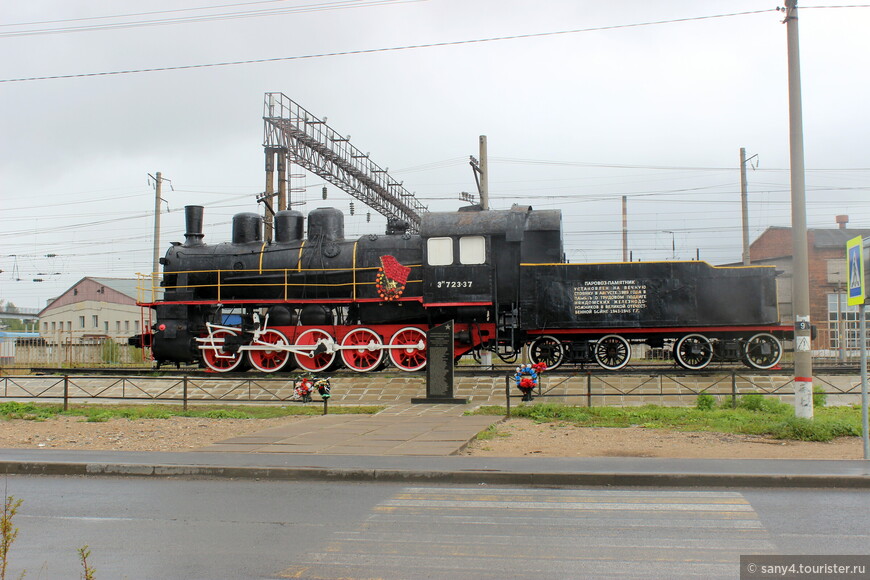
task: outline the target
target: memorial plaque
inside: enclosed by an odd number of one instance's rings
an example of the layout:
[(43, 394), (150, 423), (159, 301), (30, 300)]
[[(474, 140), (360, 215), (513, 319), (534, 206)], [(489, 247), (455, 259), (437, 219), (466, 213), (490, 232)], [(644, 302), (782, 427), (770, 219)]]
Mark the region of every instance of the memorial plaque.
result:
[(418, 398), (412, 399), (412, 403), (466, 403), (465, 398), (457, 398), (453, 396), (454, 376), (454, 323), (451, 321), (435, 327), (427, 331), (427, 363), (426, 398)]

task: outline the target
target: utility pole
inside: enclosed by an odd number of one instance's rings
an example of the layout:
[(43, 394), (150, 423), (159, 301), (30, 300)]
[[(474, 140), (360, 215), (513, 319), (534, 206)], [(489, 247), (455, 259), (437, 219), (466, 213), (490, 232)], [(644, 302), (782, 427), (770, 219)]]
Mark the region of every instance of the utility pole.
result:
[(487, 146), (487, 137), (482, 134), (479, 138), (480, 170), (480, 205), (483, 210), (489, 210), (489, 204), (488, 173)]
[(808, 248), (806, 217), (804, 152), (803, 142), (802, 107), (797, 0), (786, 0), (784, 11), (787, 30), (790, 159), (793, 253), (793, 305), (795, 321), (794, 371), (795, 413), (798, 418), (813, 418), (812, 384), (813, 379), (809, 293)]
[(740, 148), (741, 195), (742, 224), (743, 246), (743, 252), (742, 257), (744, 266), (750, 266), (749, 234), (748, 203), (746, 167), (747, 158), (746, 160), (745, 148)]
[(274, 187), (275, 156), (276, 150), (270, 147), (265, 147), (265, 162), (266, 180), (264, 193), (260, 198), (263, 202), (265, 207), (264, 212), (264, 227), (263, 238), (265, 242), (272, 242), (272, 227), (274, 211), (273, 207)]
[(152, 302), (156, 302), (158, 298), (159, 278), (160, 238), (160, 209), (162, 189), (162, 172), (156, 172), (156, 177), (149, 176), (155, 180), (155, 194), (154, 217), (154, 239), (152, 269)]
[[(479, 154), (480, 158), (479, 171), (479, 183), (480, 205), (482, 210), (489, 210), (488, 168), (487, 147), (487, 139), (486, 135), (479, 135)], [(481, 350), (481, 365), (487, 368), (492, 368), (492, 352), (488, 350)]]
[(666, 230), (662, 230), (662, 233), (670, 233), (672, 236), (672, 260), (676, 260), (675, 241), (675, 233), (674, 231)]
[(628, 261), (628, 243), (627, 214), (627, 196), (623, 195), (622, 198), (622, 244), (623, 248), (622, 255), (623, 255), (622, 259), (623, 263)]

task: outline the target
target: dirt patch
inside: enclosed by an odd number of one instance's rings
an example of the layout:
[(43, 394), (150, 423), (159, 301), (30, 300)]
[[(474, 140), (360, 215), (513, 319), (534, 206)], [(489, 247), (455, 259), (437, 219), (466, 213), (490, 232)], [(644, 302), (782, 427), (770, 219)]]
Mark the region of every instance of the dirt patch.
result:
[(112, 450), (125, 451), (189, 451), (219, 441), (304, 419), (303, 417), (287, 417), (267, 419), (216, 419), (181, 417), (162, 419), (131, 420), (122, 418), (112, 419), (105, 422), (87, 422), (81, 417), (58, 416), (44, 421), (20, 420), (0, 421), (0, 448)]
[[(528, 419), (511, 419), (497, 425), (495, 436), (490, 439), (473, 441), (463, 455), (498, 457), (607, 457), (733, 458), (808, 459), (863, 459), (861, 438), (843, 438), (827, 443), (781, 441), (764, 437), (701, 432), (679, 432), (636, 427), (624, 428), (583, 428), (563, 423), (537, 424)], [(117, 419), (90, 423), (79, 417), (60, 416), (46, 421), (11, 420), (0, 422), (0, 448), (106, 450), (188, 452), (222, 440), (308, 419), (304, 417), (287, 417), (268, 419), (213, 419), (180, 417), (140, 420)]]
[(682, 432), (638, 427), (618, 428), (583, 428), (564, 423), (548, 423), (538, 424), (529, 419), (511, 419), (497, 425), (494, 438), (473, 441), (466, 450), (465, 455), (496, 457), (655, 457), (678, 458), (791, 459), (863, 459), (862, 441), (859, 437), (841, 438), (826, 443), (785, 441), (759, 436), (701, 432)]

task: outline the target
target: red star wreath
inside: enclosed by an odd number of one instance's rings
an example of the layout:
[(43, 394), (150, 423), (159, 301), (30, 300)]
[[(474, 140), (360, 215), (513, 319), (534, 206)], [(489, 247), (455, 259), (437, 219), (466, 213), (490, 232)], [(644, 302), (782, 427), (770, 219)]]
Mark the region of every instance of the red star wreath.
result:
[(411, 269), (401, 264), (392, 256), (387, 255), (380, 258), (381, 266), (378, 270), (375, 281), (375, 286), (379, 296), (386, 301), (394, 301), (400, 298), (406, 287), (407, 279)]

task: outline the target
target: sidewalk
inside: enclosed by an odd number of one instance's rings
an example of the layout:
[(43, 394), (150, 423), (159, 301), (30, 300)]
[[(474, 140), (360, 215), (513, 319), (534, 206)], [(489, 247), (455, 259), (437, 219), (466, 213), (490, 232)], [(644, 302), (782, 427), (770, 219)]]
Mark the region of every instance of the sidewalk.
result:
[(400, 404), (391, 406), (376, 415), (328, 415), (316, 417), (215, 443), (196, 451), (216, 452), (331, 454), (369, 456), (376, 455), (441, 456), (454, 455), (460, 451), (481, 431), (503, 420), (495, 416), (462, 416), (466, 409), (464, 405)]
[(461, 416), (467, 405), (413, 405), (402, 402), (374, 415), (327, 415), (216, 443), (200, 450), (179, 453), (0, 449), (0, 471), (4, 474), (242, 478), (281, 480), (301, 480), (418, 482), (475, 485), (640, 486), (709, 487), (787, 487), (870, 488), (870, 461), (798, 460), (712, 460), (645, 458), (486, 458), (455, 455), (480, 431), (502, 420), (494, 416)]

